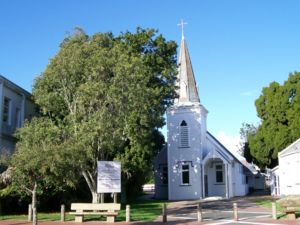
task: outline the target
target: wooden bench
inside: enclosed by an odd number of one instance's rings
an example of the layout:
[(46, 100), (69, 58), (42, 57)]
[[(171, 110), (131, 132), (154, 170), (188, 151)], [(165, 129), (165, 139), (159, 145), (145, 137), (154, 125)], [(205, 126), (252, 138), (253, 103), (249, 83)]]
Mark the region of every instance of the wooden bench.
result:
[(296, 220), (296, 212), (300, 212), (300, 207), (292, 207), (288, 206), (290, 207), (286, 207), (285, 212), (287, 215), (288, 219), (292, 220)]
[(296, 218), (296, 212), (300, 212), (300, 195), (290, 195), (278, 200), (277, 202), (279, 203), (281, 207), (285, 209), (285, 212), (290, 220), (295, 220)]
[(118, 214), (119, 209), (120, 211), (121, 206), (120, 204), (114, 203), (72, 203), (71, 206), (71, 210), (75, 210), (75, 212), (70, 212), (70, 214), (74, 214), (75, 216), (75, 222), (83, 222), (84, 220), (84, 215), (102, 215), (107, 217), (107, 222), (111, 223), (115, 222), (115, 218)]

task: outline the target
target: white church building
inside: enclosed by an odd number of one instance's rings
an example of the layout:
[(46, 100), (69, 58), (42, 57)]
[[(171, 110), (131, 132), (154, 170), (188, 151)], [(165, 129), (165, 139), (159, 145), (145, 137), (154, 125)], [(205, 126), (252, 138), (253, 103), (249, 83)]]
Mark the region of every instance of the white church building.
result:
[[(161, 150), (157, 156), (154, 163), (155, 177), (155, 198), (173, 200), (198, 199), (213, 196), (220, 196), (226, 198), (237, 196), (243, 196), (249, 193), (249, 188), (259, 185), (254, 179), (262, 181), (258, 171), (250, 167), (251, 165), (237, 157), (227, 149), (211, 134), (207, 130), (207, 119), (208, 111), (201, 103), (185, 38), (182, 34), (182, 36), (178, 61), (178, 99), (175, 100), (174, 105), (168, 108), (167, 113), (167, 138), (168, 142), (164, 149)], [(264, 180), (260, 186), (264, 189)]]
[(271, 194), (274, 196), (300, 195), (300, 176), (298, 173), (300, 170), (300, 138), (277, 154), (278, 158), (279, 165), (271, 170), (270, 176), (271, 184)]

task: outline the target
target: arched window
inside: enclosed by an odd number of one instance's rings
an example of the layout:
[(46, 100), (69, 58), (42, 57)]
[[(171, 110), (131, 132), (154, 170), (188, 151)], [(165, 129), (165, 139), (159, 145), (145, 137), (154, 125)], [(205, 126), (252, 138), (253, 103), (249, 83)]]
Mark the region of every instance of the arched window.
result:
[(185, 148), (189, 147), (189, 141), (188, 126), (185, 120), (183, 120), (180, 125), (180, 147)]

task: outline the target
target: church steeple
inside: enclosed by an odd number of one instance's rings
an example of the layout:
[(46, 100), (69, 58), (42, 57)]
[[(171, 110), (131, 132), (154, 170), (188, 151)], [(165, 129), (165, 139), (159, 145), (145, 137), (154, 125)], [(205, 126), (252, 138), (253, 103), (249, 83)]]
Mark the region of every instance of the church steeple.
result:
[(179, 97), (177, 102), (180, 104), (181, 103), (200, 103), (200, 99), (199, 97), (196, 83), (188, 50), (186, 42), (184, 37), (183, 28), (184, 24), (182, 20), (181, 22), (182, 30), (182, 38), (180, 48), (180, 52), (178, 60), (178, 75), (177, 80), (179, 88)]

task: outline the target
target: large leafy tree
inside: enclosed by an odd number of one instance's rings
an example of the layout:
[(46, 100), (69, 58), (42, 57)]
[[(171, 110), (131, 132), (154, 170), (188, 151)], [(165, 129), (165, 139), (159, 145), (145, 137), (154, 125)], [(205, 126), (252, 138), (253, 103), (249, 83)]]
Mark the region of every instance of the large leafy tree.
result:
[(23, 127), (24, 128), (18, 130), (17, 135), (20, 141), (17, 143), (16, 150), (12, 157), (9, 169), (11, 176), (11, 187), (18, 192), (24, 192), (32, 196), (32, 208), (36, 210), (37, 194), (51, 188), (53, 190), (61, 190), (67, 186), (74, 186), (75, 176), (74, 170), (76, 170), (71, 159), (75, 156), (72, 152), (63, 150), (64, 142), (64, 135), (61, 128), (55, 124), (48, 118), (45, 117), (41, 118), (34, 118), (30, 123), (26, 122)]
[(244, 156), (247, 161), (248, 162), (252, 162), (257, 163), (257, 161), (251, 154), (249, 144), (248, 137), (252, 135), (255, 135), (257, 129), (253, 124), (243, 123), (241, 128), (240, 131), (241, 146), (240, 151), (243, 156)]
[(300, 119), (299, 115), (300, 109), (300, 72), (290, 73), (288, 80), (282, 85), (276, 82), (272, 82), (268, 87), (263, 88), (261, 96), (257, 99), (255, 103), (258, 115), (261, 120), (261, 123), (256, 132), (249, 135), (248, 138), (251, 155), (256, 158), (256, 159), (261, 166), (273, 166), (277, 165), (277, 161), (278, 153), (294, 141), (300, 137)]
[[(145, 174), (149, 172), (153, 156), (163, 143), (163, 138), (158, 129), (164, 125), (163, 115), (166, 109), (173, 101), (175, 94), (174, 82), (176, 70), (176, 45), (174, 41), (167, 42), (162, 35), (157, 35), (156, 30), (138, 28), (136, 33), (125, 32), (115, 37), (112, 33), (99, 33), (89, 36), (79, 29), (72, 35), (63, 41), (59, 51), (51, 61), (42, 75), (37, 78), (33, 88), (34, 99), (41, 109), (43, 117), (49, 118), (54, 124), (60, 128), (63, 135), (60, 141), (63, 147), (58, 143), (54, 147), (62, 151), (73, 152), (75, 157), (71, 158), (85, 179), (91, 192), (94, 202), (98, 201), (99, 197), (96, 191), (96, 166), (98, 160), (121, 160), (123, 179), (126, 185), (140, 185), (145, 180)], [(54, 146), (46, 144), (44, 148), (49, 149)]]

